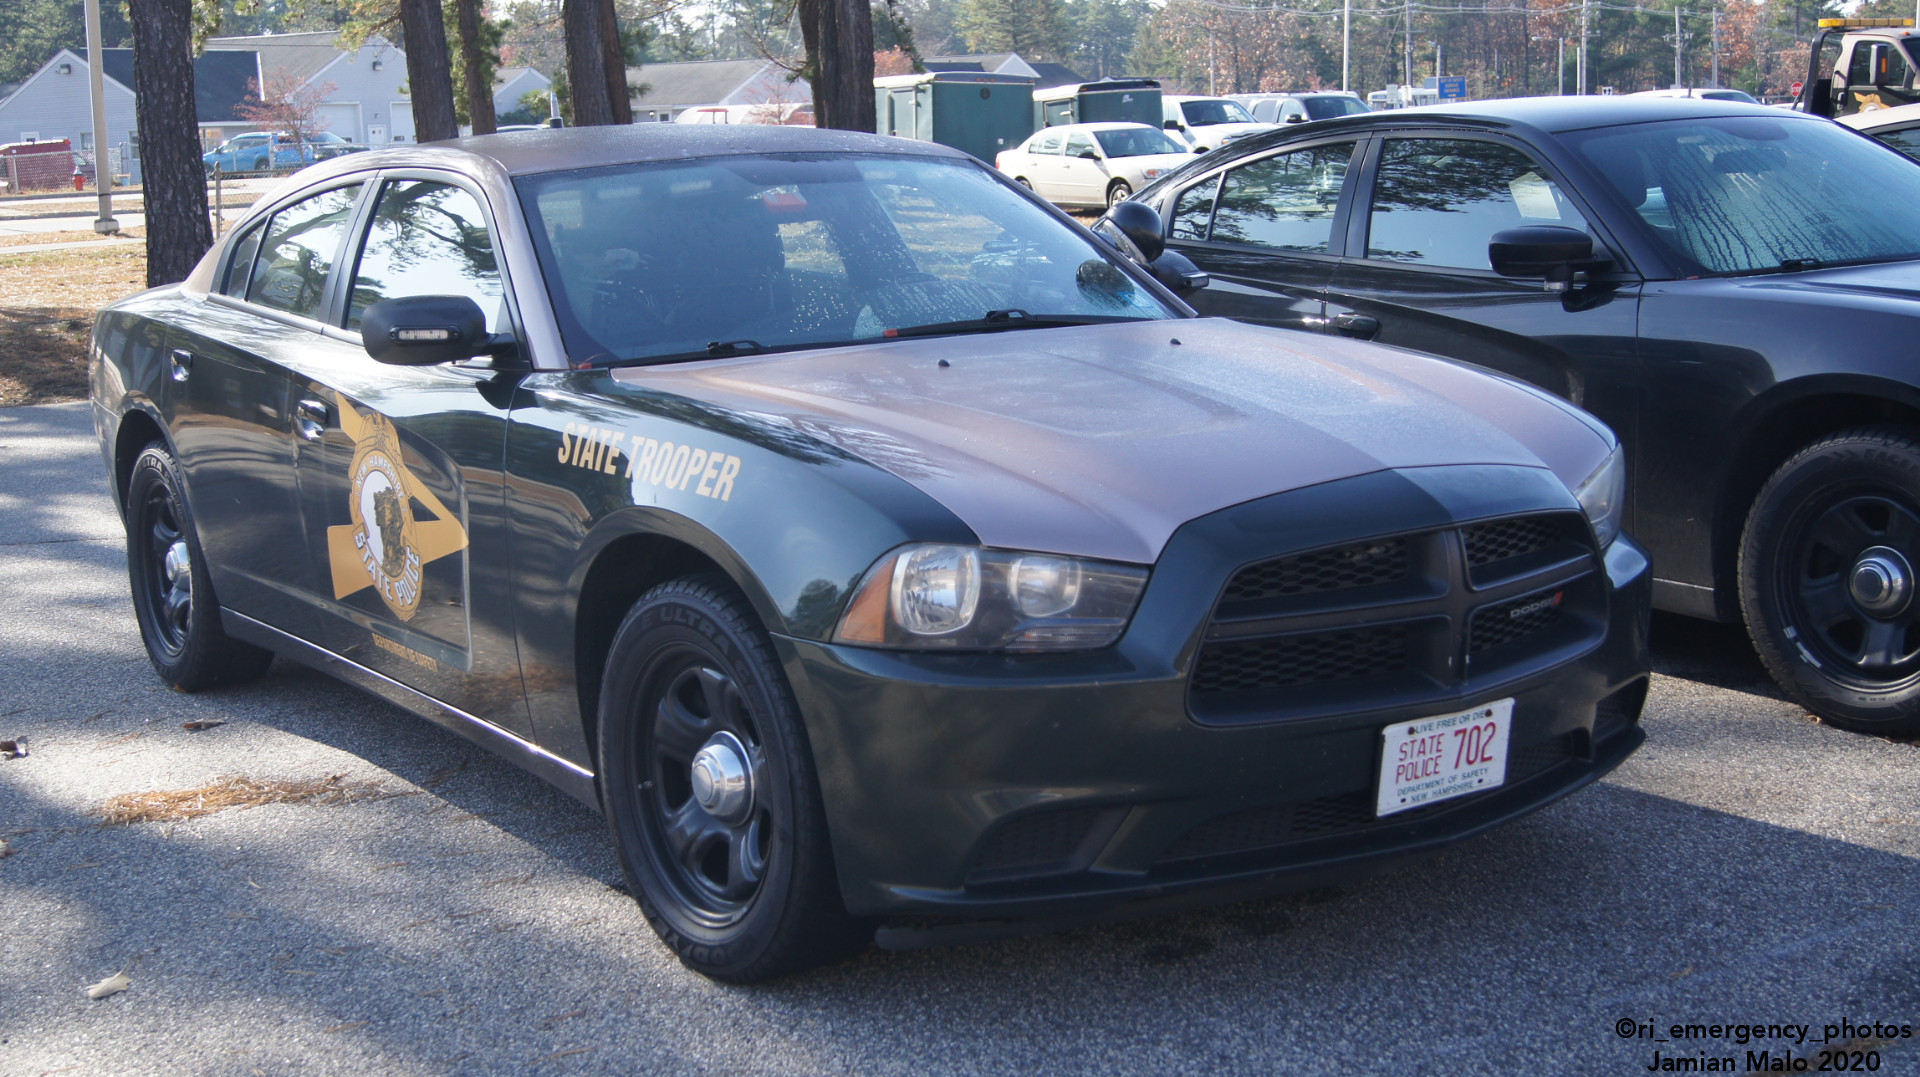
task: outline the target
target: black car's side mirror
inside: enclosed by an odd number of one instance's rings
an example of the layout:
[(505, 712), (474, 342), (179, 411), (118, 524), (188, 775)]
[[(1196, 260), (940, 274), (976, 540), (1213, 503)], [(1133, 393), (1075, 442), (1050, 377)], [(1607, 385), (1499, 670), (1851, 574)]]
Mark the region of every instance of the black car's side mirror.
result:
[(1489, 260), (1494, 270), (1504, 277), (1543, 277), (1548, 290), (1564, 291), (1575, 272), (1595, 265), (1592, 237), (1583, 230), (1557, 225), (1530, 225), (1502, 230), (1494, 234), (1489, 244)]
[(482, 310), (472, 298), (464, 296), (415, 296), (385, 300), (369, 306), (362, 316), (361, 331), (366, 352), (376, 361), (390, 365), (421, 366), (461, 361), (489, 351), (491, 343)]
[(1166, 250), (1161, 218), (1149, 205), (1133, 201), (1124, 201), (1114, 205), (1093, 227), (1093, 231), (1107, 241), (1129, 259), (1147, 270), (1161, 283), (1178, 294), (1206, 287), (1211, 278), (1184, 255)]

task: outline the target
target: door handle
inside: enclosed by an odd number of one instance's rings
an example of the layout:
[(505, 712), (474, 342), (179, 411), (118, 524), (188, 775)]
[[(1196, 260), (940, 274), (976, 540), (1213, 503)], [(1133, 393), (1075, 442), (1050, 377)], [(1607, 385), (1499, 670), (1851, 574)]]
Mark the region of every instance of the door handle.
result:
[(1361, 339), (1372, 339), (1381, 329), (1381, 322), (1375, 317), (1348, 312), (1337, 315), (1333, 322), (1336, 330), (1345, 335)]
[(176, 382), (184, 382), (188, 379), (193, 359), (193, 355), (185, 349), (173, 349), (170, 354), (171, 379)]
[(296, 425), (300, 437), (307, 440), (319, 440), (325, 433), (329, 418), (329, 408), (323, 401), (309, 398), (300, 400), (296, 406)]

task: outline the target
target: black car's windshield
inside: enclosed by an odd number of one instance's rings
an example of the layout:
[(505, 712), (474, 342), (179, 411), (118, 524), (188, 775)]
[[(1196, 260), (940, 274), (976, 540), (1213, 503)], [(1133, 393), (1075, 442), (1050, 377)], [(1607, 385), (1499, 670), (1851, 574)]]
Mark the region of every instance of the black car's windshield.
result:
[(522, 177), (517, 183), (568, 351), (577, 363), (660, 360), (874, 340), (929, 326), (988, 331), (1081, 321), (1176, 317), (1118, 266), (1118, 257), (1071, 230), (970, 162), (908, 157), (800, 154), (729, 157), (597, 168)]
[(1832, 123), (1787, 117), (1744, 116), (1667, 121), (1578, 132), (1564, 136), (1619, 192), (1653, 233), (1697, 274), (1748, 273), (1822, 265), (1920, 258), (1920, 168), (1914, 161)]
[(1340, 96), (1302, 98), (1302, 102), (1310, 119), (1314, 120), (1327, 119), (1345, 115), (1362, 113), (1370, 111), (1365, 103), (1356, 98)]
[(1185, 153), (1188, 149), (1174, 141), (1160, 131), (1149, 127), (1101, 130), (1093, 133), (1107, 157), (1112, 158), (1171, 153)]
[(1237, 103), (1221, 99), (1203, 99), (1182, 102), (1180, 106), (1187, 124), (1194, 126), (1202, 126), (1226, 123), (1243, 123), (1254, 122), (1251, 116)]

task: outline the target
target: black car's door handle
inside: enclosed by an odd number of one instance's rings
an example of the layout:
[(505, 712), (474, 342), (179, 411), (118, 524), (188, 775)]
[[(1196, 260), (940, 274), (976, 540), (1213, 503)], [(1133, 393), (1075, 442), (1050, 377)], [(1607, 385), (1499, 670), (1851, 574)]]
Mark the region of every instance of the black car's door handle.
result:
[(189, 377), (194, 355), (184, 349), (173, 349), (170, 355), (171, 379), (176, 382), (185, 382)]
[(329, 412), (328, 406), (322, 401), (309, 398), (300, 400), (296, 407), (296, 425), (300, 437), (307, 440), (318, 440), (323, 437), (328, 424)]
[(1341, 334), (1362, 339), (1370, 339), (1380, 331), (1381, 324), (1377, 318), (1348, 312), (1337, 315), (1333, 322), (1335, 327)]

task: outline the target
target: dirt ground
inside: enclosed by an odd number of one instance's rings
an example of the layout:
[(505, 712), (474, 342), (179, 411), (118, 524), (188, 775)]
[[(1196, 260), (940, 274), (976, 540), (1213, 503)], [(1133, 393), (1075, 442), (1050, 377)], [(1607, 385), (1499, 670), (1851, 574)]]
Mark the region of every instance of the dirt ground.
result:
[(0, 246), (0, 407), (84, 399), (87, 388), (86, 351), (95, 312), (108, 303), (145, 288), (145, 245), (110, 246), (97, 250), (78, 249), (10, 255)]

